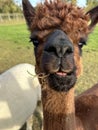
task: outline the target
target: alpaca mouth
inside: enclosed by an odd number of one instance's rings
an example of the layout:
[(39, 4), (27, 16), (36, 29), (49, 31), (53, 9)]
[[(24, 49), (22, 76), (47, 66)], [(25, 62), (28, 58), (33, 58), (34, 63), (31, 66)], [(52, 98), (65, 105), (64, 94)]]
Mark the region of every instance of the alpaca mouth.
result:
[(73, 71), (69, 73), (64, 72), (60, 71), (57, 72), (52, 74), (50, 74), (48, 78), (49, 82), (50, 86), (49, 84), (50, 88), (51, 88), (55, 90), (55, 91), (59, 91), (64, 92), (65, 90), (65, 92), (69, 91), (72, 87), (74, 87), (75, 82), (76, 84), (76, 80), (77, 80), (75, 71)]
[(74, 70), (73, 71), (69, 70), (65, 71), (66, 72), (62, 71), (59, 70), (59, 72), (58, 70), (55, 74), (60, 77), (64, 77), (69, 76), (72, 74)]
[(67, 74), (68, 73), (62, 72), (56, 72), (56, 76), (57, 75), (61, 77), (65, 77)]
[(59, 78), (66, 78), (70, 77), (75, 74), (75, 71), (65, 72), (61, 71), (57, 71), (57, 72), (53, 74)]

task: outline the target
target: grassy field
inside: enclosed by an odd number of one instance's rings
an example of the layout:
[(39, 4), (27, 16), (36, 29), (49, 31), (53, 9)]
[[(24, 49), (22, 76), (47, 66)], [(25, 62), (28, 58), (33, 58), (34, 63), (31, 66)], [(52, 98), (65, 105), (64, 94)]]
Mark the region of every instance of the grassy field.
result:
[(23, 63), (25, 62), (34, 64), (33, 49), (33, 47), (31, 43), (29, 43), (29, 31), (28, 33), (27, 28), (25, 24), (12, 24), (10, 25), (0, 25), (0, 73), (1, 73), (7, 69), (19, 63)]
[[(35, 63), (33, 52), (33, 48), (32, 43), (29, 43), (29, 32), (27, 29), (27, 25), (26, 27), (25, 23), (20, 23), (16, 24), (15, 23), (11, 24), (4, 24), (0, 25), (0, 73), (4, 72), (6, 70), (14, 65), (18, 64), (19, 63), (23, 63), (25, 62), (33, 64)], [(79, 79), (77, 83), (77, 87), (76, 92), (79, 93), (85, 90), (89, 87), (90, 87), (94, 84), (98, 82), (98, 27), (96, 27), (96, 28), (92, 34), (91, 33), (88, 41), (88, 45), (84, 47), (83, 56), (83, 63), (84, 69), (83, 74)]]

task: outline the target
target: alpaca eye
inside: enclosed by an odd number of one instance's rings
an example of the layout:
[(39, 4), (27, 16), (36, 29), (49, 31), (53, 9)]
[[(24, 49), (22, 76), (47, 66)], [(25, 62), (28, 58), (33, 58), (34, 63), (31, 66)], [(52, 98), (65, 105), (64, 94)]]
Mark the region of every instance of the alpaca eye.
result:
[(80, 57), (82, 54), (82, 48), (85, 44), (86, 46), (86, 43), (87, 39), (85, 38), (81, 38), (78, 44), (79, 50)]
[(80, 47), (78, 48), (81, 48), (85, 45), (87, 44), (83, 42), (79, 42), (78, 46)]
[(30, 42), (33, 42), (33, 44), (36, 48), (38, 46), (39, 42), (37, 38), (30, 38)]
[(81, 38), (78, 44), (78, 45), (80, 49), (85, 45), (86, 45), (86, 40)]

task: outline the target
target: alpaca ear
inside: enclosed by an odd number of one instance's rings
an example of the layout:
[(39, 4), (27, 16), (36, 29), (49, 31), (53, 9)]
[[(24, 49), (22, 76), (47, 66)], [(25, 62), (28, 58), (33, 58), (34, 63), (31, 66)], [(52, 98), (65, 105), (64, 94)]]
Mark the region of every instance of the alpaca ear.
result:
[(93, 29), (98, 22), (98, 6), (95, 7), (87, 12), (86, 14), (89, 14), (91, 19), (91, 22), (89, 26), (90, 29)]
[(28, 0), (22, 0), (23, 10), (24, 15), (27, 23), (30, 28), (31, 24), (32, 23), (35, 16), (35, 10), (33, 6), (32, 8), (32, 6)]

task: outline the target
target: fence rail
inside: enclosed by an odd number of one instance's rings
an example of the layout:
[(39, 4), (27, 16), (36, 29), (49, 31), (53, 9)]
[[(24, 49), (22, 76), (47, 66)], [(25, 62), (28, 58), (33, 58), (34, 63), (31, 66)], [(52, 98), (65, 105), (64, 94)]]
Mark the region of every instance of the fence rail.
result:
[(0, 22), (8, 21), (17, 20), (17, 21), (20, 20), (24, 20), (24, 18), (23, 14), (19, 13), (15, 13), (11, 14), (7, 13), (5, 14), (0, 14)]

